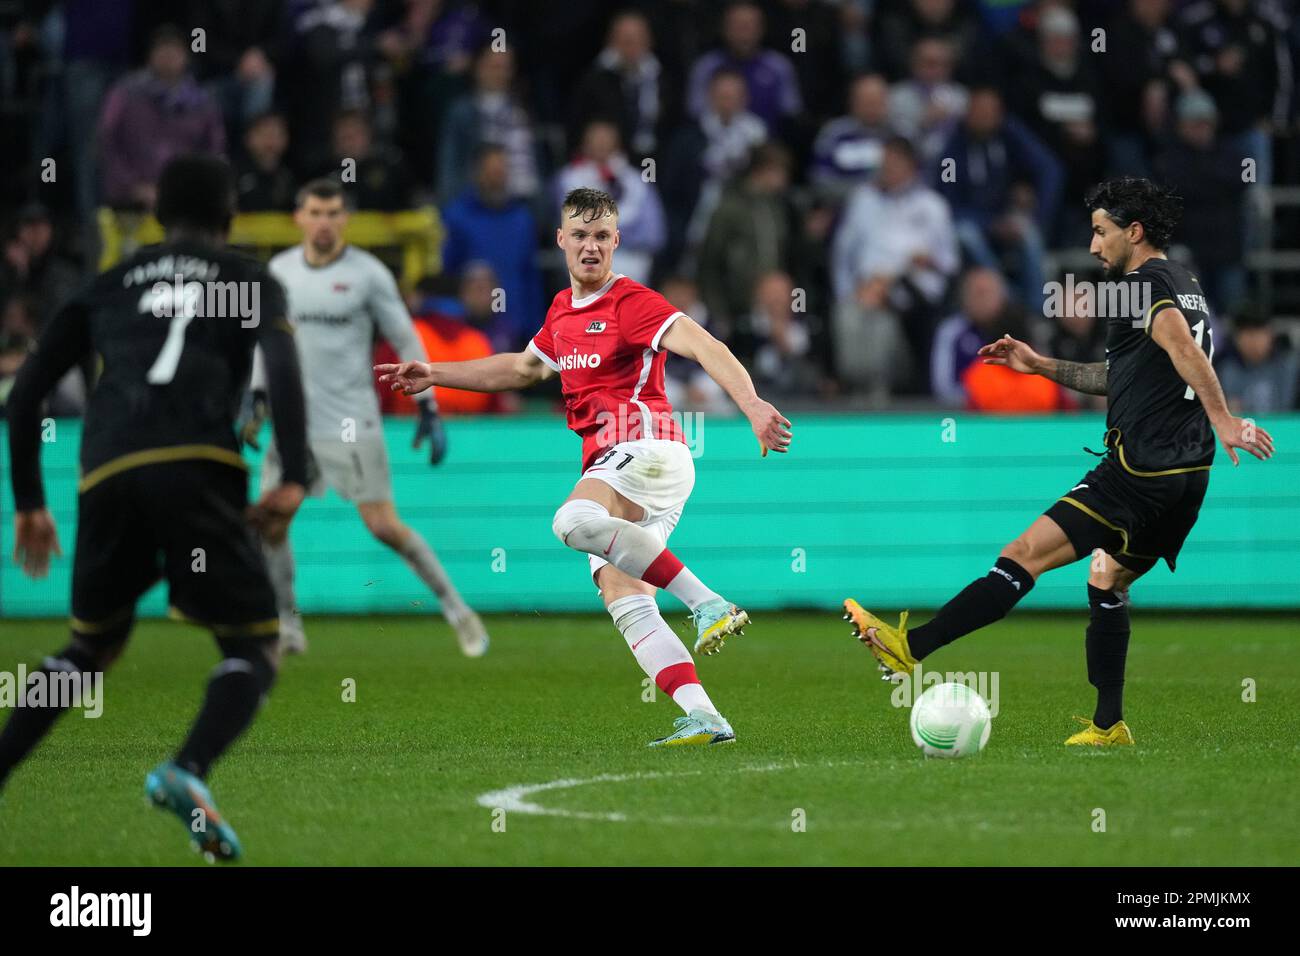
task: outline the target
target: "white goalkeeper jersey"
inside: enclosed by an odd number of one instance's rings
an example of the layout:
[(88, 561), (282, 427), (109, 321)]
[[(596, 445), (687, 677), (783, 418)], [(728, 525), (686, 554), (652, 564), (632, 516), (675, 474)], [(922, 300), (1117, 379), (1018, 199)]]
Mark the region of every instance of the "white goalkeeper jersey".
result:
[[(373, 347), (376, 334), (383, 336), (404, 360), (428, 360), (392, 273), (378, 258), (349, 244), (338, 258), (322, 268), (308, 265), (301, 244), (279, 253), (270, 260), (269, 269), (284, 288), (302, 367), (309, 437), (339, 439), (351, 427), (357, 440), (381, 434), (380, 412), (373, 370)], [(257, 384), (260, 368), (253, 372)]]

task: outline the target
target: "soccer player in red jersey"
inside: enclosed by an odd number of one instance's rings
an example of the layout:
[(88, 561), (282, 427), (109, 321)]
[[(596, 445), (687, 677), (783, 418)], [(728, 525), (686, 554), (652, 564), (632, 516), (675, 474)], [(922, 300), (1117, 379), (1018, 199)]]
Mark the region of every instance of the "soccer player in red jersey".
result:
[(696, 652), (712, 654), (750, 621), (747, 613), (709, 589), (665, 546), (695, 483), (693, 457), (664, 392), (666, 351), (698, 362), (747, 416), (764, 451), (786, 452), (791, 441), (790, 422), (756, 394), (750, 376), (726, 346), (652, 290), (614, 272), (612, 258), (619, 244), (618, 209), (611, 195), (595, 189), (575, 189), (565, 197), (556, 243), (564, 251), (572, 285), (555, 295), (542, 326), (524, 351), (459, 362), (408, 362), (375, 366), (380, 382), (409, 396), (435, 385), (485, 392), (517, 390), (560, 374), (569, 428), (583, 438), (583, 475), (554, 516), (553, 531), (566, 546), (588, 554), (593, 576), (608, 610), (640, 666), (686, 713), (675, 722), (675, 731), (651, 746), (733, 742), (735, 733), (702, 689), (690, 654), (659, 613), (653, 597), (657, 588), (666, 589), (691, 609), (697, 629)]

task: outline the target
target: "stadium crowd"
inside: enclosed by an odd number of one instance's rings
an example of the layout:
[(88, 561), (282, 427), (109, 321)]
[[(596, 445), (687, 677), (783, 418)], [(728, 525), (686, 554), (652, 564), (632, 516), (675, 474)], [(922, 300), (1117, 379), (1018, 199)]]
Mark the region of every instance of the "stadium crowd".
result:
[[(385, 212), (436, 204), (445, 228), (442, 272), (406, 292), (431, 358), (465, 358), (522, 347), (540, 323), (551, 294), (568, 282), (552, 239), (561, 195), (579, 185), (608, 189), (621, 205), (618, 271), (655, 286), (745, 360), (764, 395), (791, 405), (857, 401), (874, 407), (928, 401), (945, 407), (1029, 411), (1075, 408), (1085, 400), (1048, 382), (973, 361), (980, 345), (1007, 331), (1074, 362), (1102, 360), (1104, 327), (1084, 294), (1048, 310), (1043, 289), (1089, 241), (1084, 189), (1111, 174), (1149, 175), (1178, 189), (1186, 208), (1173, 253), (1195, 268), (1220, 324), (1215, 362), (1234, 407), (1258, 413), (1300, 408), (1300, 353), (1253, 299), (1246, 252), (1267, 242), (1262, 188), (1300, 182), (1294, 73), (1300, 54), (1295, 0), (779, 0), (722, 3), (709, 0), (514, 2), (506, 0), (50, 0), (0, 3), (0, 95), (13, 170), (0, 182), (0, 399), (43, 324), (98, 258), (97, 210), (149, 211), (161, 166), (181, 152), (220, 152), (235, 164), (242, 211), (292, 211), (297, 185), (355, 162), (354, 207)], [(706, 378), (670, 363), (676, 405), (723, 412), (727, 403)], [(449, 413), (510, 410), (510, 398), (442, 395)], [(52, 401), (52, 414), (76, 414), (85, 391), (76, 371)], [(1069, 269), (1081, 280), (1100, 276), (1086, 261)]]

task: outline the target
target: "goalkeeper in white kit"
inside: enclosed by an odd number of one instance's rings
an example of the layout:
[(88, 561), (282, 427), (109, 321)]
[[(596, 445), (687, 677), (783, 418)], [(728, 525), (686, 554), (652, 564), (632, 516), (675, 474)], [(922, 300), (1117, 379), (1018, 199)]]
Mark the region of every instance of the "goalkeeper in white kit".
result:
[[(301, 363), (306, 400), (309, 448), (315, 467), (309, 475), (309, 495), (322, 496), (327, 485), (356, 506), (367, 529), (380, 541), (396, 551), (438, 598), (466, 656), (483, 656), (489, 639), (479, 618), (461, 598), (429, 544), (418, 532), (402, 523), (393, 503), (390, 469), (371, 369), (374, 334), (377, 330), (405, 360), (426, 360), (425, 352), (391, 273), (376, 257), (343, 241), (348, 213), (342, 186), (330, 178), (308, 182), (299, 192), (294, 220), (303, 234), (303, 243), (273, 256), (268, 268), (285, 289)], [(287, 535), (263, 543), (278, 602), (282, 651), (303, 652), (307, 643), (294, 591), (295, 563)], [(431, 464), (438, 464), (446, 450), (445, 435), (431, 396), (421, 402), (415, 446), (431, 441)], [(241, 427), (244, 440), (256, 447), (256, 436), (268, 410), (256, 363), (249, 402)], [(280, 458), (273, 443), (268, 449), (261, 476), (263, 489), (279, 483)]]

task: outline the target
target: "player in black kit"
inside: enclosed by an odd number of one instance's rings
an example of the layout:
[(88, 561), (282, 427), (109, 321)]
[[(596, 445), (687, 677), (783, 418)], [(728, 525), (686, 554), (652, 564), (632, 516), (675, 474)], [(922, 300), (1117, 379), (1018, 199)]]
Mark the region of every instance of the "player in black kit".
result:
[(1108, 417), (1101, 462), (1004, 549), (987, 576), (973, 582), (941, 608), (932, 621), (908, 631), (905, 611), (897, 628), (886, 624), (849, 599), (844, 613), (889, 676), (910, 673), (919, 660), (956, 639), (1002, 618), (1027, 594), (1042, 573), (1092, 555), (1088, 594), (1091, 616), (1086, 635), (1087, 676), (1098, 692), (1093, 719), (1066, 744), (1133, 744), (1133, 737), (1122, 716), (1122, 692), (1129, 635), (1128, 592), (1133, 582), (1164, 558), (1172, 572), (1183, 542), (1194, 525), (1205, 493), (1217, 435), (1235, 466), (1240, 448), (1263, 460), (1273, 456), (1273, 439), (1264, 429), (1230, 414), (1210, 360), (1213, 350), (1207, 305), (1196, 278), (1164, 255), (1182, 206), (1176, 197), (1145, 179), (1123, 178), (1097, 185), (1086, 198), (1092, 224), (1091, 253), (1100, 260), (1109, 287), (1097, 300), (1125, 305), (1107, 317), (1106, 362), (1081, 365), (1040, 356), (1024, 343), (1007, 336), (979, 350), (986, 364), (1006, 365), (1019, 372), (1041, 375), (1080, 392), (1108, 396)]
[[(224, 246), (234, 209), (234, 181), (227, 163), (213, 156), (180, 157), (166, 167), (159, 182), (157, 212), (167, 237), (98, 277), (56, 315), (18, 375), (9, 401), (9, 433), (16, 514), (16, 558), (30, 577), (43, 577), (59, 548), (54, 521), (46, 508), (39, 464), (41, 402), (66, 371), (95, 354), (102, 368), (90, 397), (83, 430), (70, 642), (31, 676), (34, 682), (58, 674), (89, 676), (104, 671), (125, 648), (139, 597), (161, 578), (167, 579), (173, 615), (211, 629), (223, 656), (209, 680), (203, 705), (180, 751), (147, 775), (146, 794), (154, 803), (180, 816), (200, 850), (224, 860), (241, 854), (236, 834), (218, 813), (204, 782), (210, 766), (248, 726), (275, 677), (278, 617), (273, 591), (253, 527), (278, 528), (289, 521), (302, 499), (306, 479), (305, 418), (300, 372), (282, 289), (259, 263)], [(285, 461), (284, 482), (248, 508), (246, 471), (233, 423), (258, 343), (267, 361), (277, 441)], [(0, 734), (0, 784), (67, 709), (64, 705), (17, 708)]]

